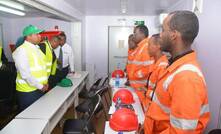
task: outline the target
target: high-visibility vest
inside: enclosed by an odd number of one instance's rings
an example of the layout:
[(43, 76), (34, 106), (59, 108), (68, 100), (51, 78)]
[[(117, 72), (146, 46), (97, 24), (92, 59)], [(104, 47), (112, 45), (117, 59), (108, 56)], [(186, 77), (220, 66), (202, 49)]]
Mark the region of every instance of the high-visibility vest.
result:
[(126, 72), (128, 76), (129, 72), (131, 72), (131, 68), (132, 64), (130, 64), (131, 62), (131, 60), (132, 62), (135, 56), (136, 50), (136, 48), (132, 50), (128, 50), (128, 55), (127, 59)]
[(44, 59), (46, 59), (47, 71), (48, 77), (51, 75), (55, 75), (57, 66), (57, 61), (56, 59), (53, 63), (53, 53), (52, 55), (53, 51), (51, 45), (49, 41), (45, 41), (44, 43), (46, 46), (46, 55), (45, 53), (46, 58)]
[(2, 58), (1, 60), (2, 56), (2, 47), (0, 45), (0, 68), (2, 65)]
[(157, 82), (159, 78), (164, 72), (165, 71), (167, 66), (168, 66), (168, 60), (166, 56), (167, 55), (164, 55), (162, 56), (157, 60), (153, 66), (152, 70), (153, 70), (150, 75), (148, 81), (146, 94), (144, 103), (143, 105), (145, 110), (147, 108), (151, 100), (152, 95), (152, 91), (156, 88)]
[(195, 52), (187, 54), (172, 63), (165, 71), (161, 76), (158, 82), (153, 98), (153, 100), (145, 114), (145, 118), (144, 125), (145, 134), (201, 134), (205, 128), (210, 118), (208, 99), (208, 97), (205, 80), (197, 61)]
[[(31, 75), (36, 78), (39, 83), (43, 84), (47, 84), (48, 80), (46, 68), (45, 57), (43, 53), (39, 50), (39, 54), (37, 51), (33, 51), (29, 44), (23, 43), (20, 47), (24, 49), (25, 49), (28, 59), (28, 61), (30, 68)], [(30, 85), (23, 79), (22, 78), (20, 72), (17, 72), (16, 85), (16, 90), (22, 92), (30, 92), (36, 90), (37, 88)]]
[(139, 46), (135, 49), (134, 56), (135, 54), (134, 58), (130, 61), (128, 61), (128, 63), (130, 66), (130, 72), (128, 72), (128, 76), (130, 83), (131, 87), (132, 87), (138, 90), (143, 89), (143, 87), (145, 87), (147, 82), (147, 78), (149, 75), (150, 71), (150, 67), (154, 62), (155, 61), (151, 59), (148, 53), (148, 38), (147, 38), (143, 40), (137, 45)]

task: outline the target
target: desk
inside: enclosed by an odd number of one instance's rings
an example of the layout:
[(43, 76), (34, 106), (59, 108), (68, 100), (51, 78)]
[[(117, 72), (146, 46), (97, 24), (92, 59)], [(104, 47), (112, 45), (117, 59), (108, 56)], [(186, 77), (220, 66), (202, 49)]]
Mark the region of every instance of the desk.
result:
[(46, 134), (48, 133), (47, 130), (45, 126), (47, 126), (47, 122), (46, 120), (36, 119), (13, 119), (9, 124), (2, 129), (2, 131), (0, 131), (0, 134), (39, 134), (43, 133), (41, 134)]
[[(134, 100), (136, 101), (134, 102), (136, 103), (132, 104), (136, 114), (137, 114), (138, 118), (138, 122), (141, 124), (145, 123), (144, 122), (145, 117), (140, 101), (138, 97), (133, 88), (129, 87), (124, 87), (126, 88), (130, 91), (132, 92)], [(110, 122), (106, 121), (105, 126), (105, 134), (112, 134), (117, 133), (117, 132), (111, 129), (109, 125), (109, 123)], [(112, 102), (112, 106), (110, 107), (109, 114), (113, 114), (116, 110), (115, 109), (114, 102)], [(114, 96), (114, 93), (121, 89), (122, 88), (112, 88), (113, 94)], [(133, 134), (136, 132), (134, 131), (130, 132), (124, 132), (122, 133), (129, 134)]]
[(47, 121), (48, 123), (48, 129), (49, 133), (51, 132), (73, 102), (76, 104), (78, 103), (78, 94), (82, 88), (83, 88), (86, 83), (86, 79), (88, 75), (88, 72), (75, 72), (81, 76), (77, 77), (71, 76), (68, 77), (72, 80), (73, 86), (71, 87), (59, 87), (57, 86), (47, 93), (34, 103), (15, 117), (17, 119), (43, 119)]

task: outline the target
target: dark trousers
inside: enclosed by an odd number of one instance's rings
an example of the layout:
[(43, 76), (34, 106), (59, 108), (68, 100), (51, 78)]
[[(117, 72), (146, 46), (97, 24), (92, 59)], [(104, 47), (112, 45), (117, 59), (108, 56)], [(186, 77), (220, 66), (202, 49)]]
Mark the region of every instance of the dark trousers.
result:
[(8, 100), (13, 98), (15, 93), (15, 86), (16, 72), (15, 65), (12, 63), (8, 63), (4, 65), (6, 65), (6, 68), (2, 69), (0, 69), (0, 83), (1, 87), (0, 88), (0, 100), (1, 100), (0, 102), (2, 102), (2, 100), (4, 100), (8, 99)]
[(69, 67), (70, 66), (66, 67), (61, 70), (57, 69), (56, 72), (56, 74), (54, 75), (50, 75), (50, 76), (48, 81), (50, 82), (48, 82), (49, 84), (49, 89), (50, 89), (54, 88), (57, 84), (58, 83), (64, 78), (66, 77), (69, 71)]
[(19, 110), (20, 112), (27, 108), (29, 106), (37, 100), (42, 96), (44, 95), (44, 91), (43, 93), (42, 91), (37, 89), (37, 90), (30, 92), (24, 92), (16, 91), (17, 95), (17, 98), (19, 106)]
[(0, 70), (0, 117), (4, 117), (12, 112), (13, 107), (15, 104), (16, 97), (15, 92), (15, 82), (17, 71), (16, 73), (15, 65), (12, 63), (7, 63), (5, 68), (3, 69), (2, 67)]

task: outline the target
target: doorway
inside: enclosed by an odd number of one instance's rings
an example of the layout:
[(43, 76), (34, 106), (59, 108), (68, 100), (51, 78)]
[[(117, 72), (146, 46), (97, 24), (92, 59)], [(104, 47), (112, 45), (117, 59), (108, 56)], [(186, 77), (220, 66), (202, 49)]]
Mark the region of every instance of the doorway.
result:
[(133, 34), (133, 27), (131, 26), (109, 26), (108, 29), (108, 74), (109, 74), (118, 68), (124, 70), (126, 65), (128, 52), (128, 36), (131, 34)]

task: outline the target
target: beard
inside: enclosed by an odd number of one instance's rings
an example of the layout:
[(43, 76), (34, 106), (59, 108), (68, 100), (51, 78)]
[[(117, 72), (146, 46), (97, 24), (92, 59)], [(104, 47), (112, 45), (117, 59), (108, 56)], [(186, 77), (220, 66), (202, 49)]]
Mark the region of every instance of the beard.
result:
[(165, 52), (171, 52), (172, 41), (167, 37), (165, 38), (161, 38), (160, 42), (161, 50)]

